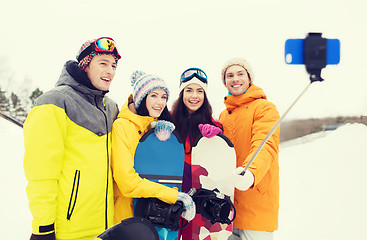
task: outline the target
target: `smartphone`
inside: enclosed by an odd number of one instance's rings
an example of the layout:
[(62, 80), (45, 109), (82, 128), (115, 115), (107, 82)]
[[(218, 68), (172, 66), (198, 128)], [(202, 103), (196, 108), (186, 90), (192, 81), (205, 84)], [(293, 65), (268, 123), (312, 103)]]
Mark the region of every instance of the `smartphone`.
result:
[[(288, 64), (304, 64), (304, 39), (288, 39), (285, 43), (285, 62)], [(340, 41), (337, 39), (326, 39), (326, 65), (335, 65), (339, 63), (340, 61)]]

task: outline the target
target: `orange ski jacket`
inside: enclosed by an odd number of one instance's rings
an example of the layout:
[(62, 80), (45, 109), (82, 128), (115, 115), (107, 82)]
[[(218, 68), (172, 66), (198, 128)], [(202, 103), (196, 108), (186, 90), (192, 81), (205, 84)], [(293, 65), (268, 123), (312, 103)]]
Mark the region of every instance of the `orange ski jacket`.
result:
[[(270, 138), (250, 166), (249, 169), (254, 175), (255, 179), (253, 187), (246, 191), (235, 190), (235, 205), (237, 212), (237, 216), (234, 222), (234, 227), (241, 229), (259, 231), (272, 231), (277, 230), (278, 226), (279, 194), (279, 166), (278, 162), (279, 140), (279, 127)], [(225, 101), (226, 109), (220, 114), (219, 121), (223, 126), (224, 134), (233, 142), (236, 152), (237, 162), (237, 166), (246, 166), (252, 156), (263, 140), (279, 118), (278, 112), (274, 104), (268, 101), (266, 96), (262, 89), (252, 84), (243, 95), (237, 96), (230, 95), (225, 97)]]

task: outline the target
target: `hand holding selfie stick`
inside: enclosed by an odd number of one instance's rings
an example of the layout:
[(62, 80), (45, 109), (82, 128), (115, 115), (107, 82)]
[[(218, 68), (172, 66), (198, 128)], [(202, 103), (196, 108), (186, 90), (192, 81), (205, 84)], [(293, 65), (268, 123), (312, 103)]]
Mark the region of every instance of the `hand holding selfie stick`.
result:
[[(327, 51), (327, 39), (321, 37), (321, 33), (309, 33), (307, 37), (303, 40), (303, 63), (299, 63), (305, 65), (307, 71), (310, 75), (310, 83), (306, 87), (290, 106), (283, 115), (278, 120), (272, 128), (256, 150), (240, 175), (244, 175), (247, 170), (267, 142), (268, 140), (279, 126), (281, 122), (288, 113), (293, 107), (296, 103), (307, 90), (312, 83), (316, 81), (321, 81), (325, 80), (321, 78), (321, 70), (328, 64), (327, 60), (330, 55)], [(339, 63), (339, 56), (336, 61), (336, 64)], [(329, 64), (335, 64), (335, 60), (332, 59), (334, 62)]]

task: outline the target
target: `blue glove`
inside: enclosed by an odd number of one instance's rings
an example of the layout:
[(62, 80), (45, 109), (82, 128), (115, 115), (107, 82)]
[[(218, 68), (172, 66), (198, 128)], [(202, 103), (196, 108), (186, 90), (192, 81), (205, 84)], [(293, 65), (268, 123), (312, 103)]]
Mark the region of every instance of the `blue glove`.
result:
[(174, 124), (168, 121), (162, 120), (158, 120), (160, 121), (153, 122), (152, 121), (151, 126), (155, 128), (154, 131), (157, 137), (160, 141), (165, 141), (169, 139), (171, 135), (171, 134), (175, 128)]

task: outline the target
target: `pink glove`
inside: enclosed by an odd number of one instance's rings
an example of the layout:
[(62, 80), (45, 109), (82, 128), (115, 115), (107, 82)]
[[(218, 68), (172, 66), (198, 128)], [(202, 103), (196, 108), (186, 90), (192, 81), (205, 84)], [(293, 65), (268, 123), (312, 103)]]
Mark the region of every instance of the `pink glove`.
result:
[(218, 133), (222, 133), (222, 130), (220, 128), (213, 125), (207, 124), (199, 124), (198, 126), (201, 132), (204, 137), (210, 138), (218, 134)]

